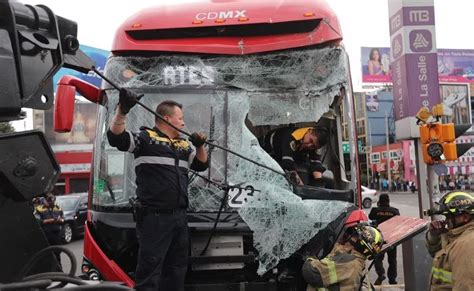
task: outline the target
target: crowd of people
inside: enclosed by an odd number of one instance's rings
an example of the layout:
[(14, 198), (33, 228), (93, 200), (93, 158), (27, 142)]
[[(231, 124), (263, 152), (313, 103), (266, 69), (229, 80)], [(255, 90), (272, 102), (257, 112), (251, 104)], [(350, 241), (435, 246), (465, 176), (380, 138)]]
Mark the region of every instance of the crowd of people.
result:
[(451, 191), (456, 190), (469, 190), (474, 189), (474, 180), (470, 176), (466, 177), (464, 176), (452, 177), (450, 175), (446, 176), (443, 176), (439, 178), (439, 188), (441, 192)]
[(391, 182), (387, 179), (383, 177), (379, 178), (374, 178), (370, 183), (370, 188), (380, 190), (386, 192), (415, 192), (417, 188), (416, 189), (416, 184), (414, 181), (410, 180), (410, 181), (399, 178), (393, 179)]

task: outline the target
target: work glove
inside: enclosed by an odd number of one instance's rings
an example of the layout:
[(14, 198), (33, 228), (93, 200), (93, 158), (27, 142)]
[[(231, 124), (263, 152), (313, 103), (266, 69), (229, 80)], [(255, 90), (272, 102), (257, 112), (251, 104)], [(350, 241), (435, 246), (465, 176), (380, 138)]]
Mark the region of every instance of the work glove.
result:
[(297, 172), (297, 171), (292, 170), (294, 171), (288, 171), (289, 180), (295, 185), (304, 185), (304, 184)]
[(189, 139), (189, 140), (196, 148), (201, 146), (204, 145), (207, 139), (207, 135), (203, 133), (199, 133), (195, 132), (196, 133), (192, 133), (192, 134)]
[(126, 115), (130, 110), (137, 102), (144, 95), (138, 95), (132, 91), (124, 88), (120, 88), (119, 99), (119, 106), (120, 112), (124, 115)]
[(446, 221), (442, 220), (435, 220), (430, 223), (429, 228), (430, 234), (435, 235), (439, 235), (448, 231)]

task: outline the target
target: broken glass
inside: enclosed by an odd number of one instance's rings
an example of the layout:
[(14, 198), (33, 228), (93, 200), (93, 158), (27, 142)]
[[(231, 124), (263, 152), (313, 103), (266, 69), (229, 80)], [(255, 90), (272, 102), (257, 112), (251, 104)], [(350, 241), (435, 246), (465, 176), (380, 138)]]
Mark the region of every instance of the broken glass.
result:
[[(342, 87), (346, 86), (348, 73), (345, 63), (345, 53), (341, 47), (328, 48), (308, 48), (242, 56), (176, 55), (112, 57), (107, 65), (106, 75), (120, 85), (144, 94), (141, 101), (153, 110), (160, 101), (170, 99), (183, 103), (188, 132), (202, 131), (207, 133), (210, 140), (274, 170), (265, 169), (253, 163), (217, 148), (211, 149), (211, 166), (209, 170), (200, 174), (209, 180), (199, 178), (196, 174), (190, 173), (189, 193), (190, 211), (201, 212), (215, 212), (219, 210), (222, 200), (229, 192), (222, 185), (239, 185), (240, 199), (228, 199), (225, 211), (237, 211), (254, 233), (254, 243), (260, 263), (258, 273), (262, 274), (277, 265), (279, 261), (291, 255), (349, 206), (347, 202), (315, 200), (303, 200), (294, 194), (279, 165), (260, 146), (256, 137), (245, 124), (246, 117), (251, 125), (276, 125), (318, 121), (330, 108)], [(124, 166), (125, 171), (109, 169), (109, 173), (123, 173), (121, 178), (115, 178), (114, 190), (127, 196), (134, 196), (135, 189), (133, 165), (133, 157), (127, 153), (117, 161), (111, 162), (111, 158), (118, 157), (107, 145), (107, 141), (102, 133), (100, 161), (108, 161), (111, 167)], [(153, 127), (154, 117), (137, 105), (128, 116), (127, 129), (136, 131), (143, 125)], [(109, 122), (118, 100), (118, 93), (114, 90), (108, 90), (105, 122)], [(96, 179), (106, 177), (105, 167), (99, 167)], [(109, 195), (104, 191), (97, 191), (97, 195)], [(251, 190), (241, 192), (242, 188)], [(108, 198), (108, 203), (115, 203)]]

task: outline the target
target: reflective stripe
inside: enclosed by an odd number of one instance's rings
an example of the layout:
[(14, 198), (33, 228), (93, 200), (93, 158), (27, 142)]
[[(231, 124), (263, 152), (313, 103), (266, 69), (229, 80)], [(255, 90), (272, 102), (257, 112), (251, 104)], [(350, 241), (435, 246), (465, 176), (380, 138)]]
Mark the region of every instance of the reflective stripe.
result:
[(474, 197), (464, 192), (459, 191), (449, 194), (445, 199), (445, 204), (449, 203), (454, 197), (458, 196), (462, 196), (466, 197), (470, 199), (474, 199)]
[(329, 259), (325, 258), (320, 261), (326, 264), (328, 268), (329, 280), (330, 281), (329, 284), (330, 285), (337, 283), (338, 280), (337, 275), (336, 269), (335, 262)]
[(436, 279), (440, 280), (445, 283), (452, 283), (452, 272), (444, 270), (445, 269), (440, 268), (432, 267), (432, 276)]
[(127, 131), (128, 135), (129, 133), (130, 141), (130, 145), (127, 151), (132, 153), (135, 149), (136, 146), (133, 134), (131, 132)]
[(274, 143), (274, 138), (276, 131), (275, 131), (270, 135), (270, 139), (269, 141), (272, 151), (274, 150), (274, 146), (273, 141)]
[(283, 155), (282, 160), (289, 160), (294, 161), (294, 159), (290, 156), (284, 156)]
[[(142, 156), (140, 157), (139, 157), (134, 160), (135, 166), (136, 167), (141, 164), (153, 164), (166, 165), (175, 166), (175, 160), (174, 158), (164, 157), (146, 156)], [(189, 168), (188, 163), (187, 161), (179, 160), (179, 167), (188, 168)]]

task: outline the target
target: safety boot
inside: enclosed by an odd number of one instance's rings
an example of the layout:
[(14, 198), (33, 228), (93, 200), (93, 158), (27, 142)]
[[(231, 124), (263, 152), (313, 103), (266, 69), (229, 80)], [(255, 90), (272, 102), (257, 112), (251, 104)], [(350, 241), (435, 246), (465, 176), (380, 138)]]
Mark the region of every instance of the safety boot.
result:
[(378, 277), (374, 283), (374, 285), (381, 285), (382, 283), (386, 278), (386, 276), (384, 275), (380, 275), (382, 276), (378, 276)]

